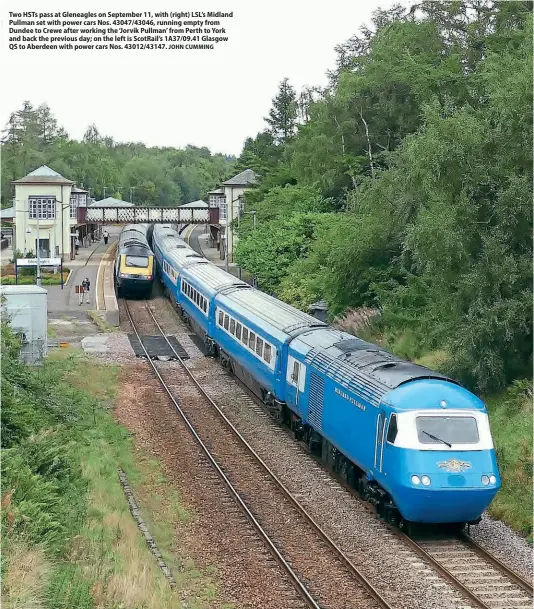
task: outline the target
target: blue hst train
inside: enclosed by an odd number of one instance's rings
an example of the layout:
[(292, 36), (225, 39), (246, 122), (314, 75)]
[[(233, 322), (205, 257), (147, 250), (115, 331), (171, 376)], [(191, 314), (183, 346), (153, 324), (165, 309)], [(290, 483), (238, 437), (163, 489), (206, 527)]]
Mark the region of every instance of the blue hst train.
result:
[(190, 248), (172, 228), (155, 225), (152, 230), (152, 243), (158, 274), (169, 296), (205, 343), (208, 353), (215, 355), (260, 398), (277, 418), (290, 426), (297, 438), (306, 442), (311, 450), (369, 501), (388, 522), (407, 527), (412, 523), (444, 523), (460, 526), (477, 523), (499, 489), (500, 480), (486, 408), (481, 400), (452, 380), (434, 371), (399, 358), (377, 346), (334, 328), (252, 287), (220, 269)]

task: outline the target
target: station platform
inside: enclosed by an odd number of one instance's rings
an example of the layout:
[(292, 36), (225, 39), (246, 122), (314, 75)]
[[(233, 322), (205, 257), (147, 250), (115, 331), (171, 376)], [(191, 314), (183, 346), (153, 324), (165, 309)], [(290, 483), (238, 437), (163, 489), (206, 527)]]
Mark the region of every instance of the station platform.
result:
[[(113, 282), (113, 268), (114, 254), (121, 227), (108, 227), (109, 239), (106, 245), (102, 239), (85, 248), (80, 248), (78, 254), (74, 260), (64, 263), (72, 271), (62, 289), (60, 285), (44, 286), (48, 294), (48, 320), (69, 317), (89, 320), (88, 311), (101, 311), (105, 320), (113, 326), (118, 326), (118, 309)], [(79, 296), (76, 292), (76, 286), (81, 284), (86, 277), (90, 280), (89, 303), (86, 295), (81, 305), (79, 301)]]

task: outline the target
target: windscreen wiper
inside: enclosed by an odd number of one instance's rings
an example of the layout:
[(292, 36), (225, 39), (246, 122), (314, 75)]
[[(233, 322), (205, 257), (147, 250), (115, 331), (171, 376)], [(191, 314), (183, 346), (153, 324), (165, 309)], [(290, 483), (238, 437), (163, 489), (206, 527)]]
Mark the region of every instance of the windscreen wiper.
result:
[(452, 444), (451, 444), (444, 440), (435, 436), (424, 430), (422, 430), (423, 433), (430, 437), (430, 438), (443, 443), (447, 445), (448, 447), (452, 447)]

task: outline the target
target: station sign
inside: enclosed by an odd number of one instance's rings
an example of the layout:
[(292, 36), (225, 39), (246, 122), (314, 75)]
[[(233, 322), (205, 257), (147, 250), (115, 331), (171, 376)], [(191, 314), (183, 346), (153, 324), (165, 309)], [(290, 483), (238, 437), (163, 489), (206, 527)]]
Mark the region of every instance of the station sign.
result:
[[(40, 266), (46, 266), (59, 267), (61, 264), (61, 258), (41, 258), (39, 262)], [(37, 266), (38, 262), (37, 258), (24, 258), (22, 259), (17, 259), (16, 262), (17, 266), (23, 267), (24, 266)]]

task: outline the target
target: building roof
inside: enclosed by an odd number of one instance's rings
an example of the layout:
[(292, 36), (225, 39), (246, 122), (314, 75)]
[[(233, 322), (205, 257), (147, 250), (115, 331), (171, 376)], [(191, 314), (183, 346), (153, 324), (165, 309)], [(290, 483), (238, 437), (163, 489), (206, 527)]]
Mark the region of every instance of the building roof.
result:
[(234, 186), (247, 186), (252, 185), (257, 183), (257, 177), (254, 171), (250, 169), (247, 169), (242, 172), (231, 178), (223, 183), (223, 185)]
[(23, 178), (12, 181), (12, 183), (17, 184), (35, 183), (39, 184), (50, 183), (70, 185), (74, 184), (74, 182), (65, 178), (65, 177), (45, 165), (43, 165), (31, 172)]
[(7, 219), (11, 218), (11, 220), (14, 216), (14, 207), (12, 206), (13, 207), (2, 209), (0, 212), (0, 219)]
[(95, 201), (89, 204), (88, 207), (135, 207), (134, 203), (128, 202), (130, 201), (125, 201), (111, 197), (107, 197), (107, 198), (99, 201)]
[(180, 207), (193, 208), (198, 207), (207, 208), (208, 206), (209, 205), (202, 200), (196, 200), (198, 201), (194, 201), (180, 205)]
[(224, 189), (222, 188), (218, 188), (210, 191), (208, 191), (208, 194), (224, 194)]
[(42, 294), (46, 294), (47, 290), (39, 286), (35, 285), (12, 285), (10, 286), (6, 285), (2, 285), (0, 288), (0, 294), (33, 294), (37, 293)]
[(88, 191), (83, 189), (76, 186), (73, 186), (71, 190), (72, 193), (87, 193)]

